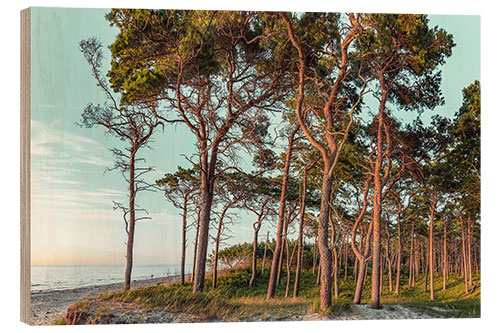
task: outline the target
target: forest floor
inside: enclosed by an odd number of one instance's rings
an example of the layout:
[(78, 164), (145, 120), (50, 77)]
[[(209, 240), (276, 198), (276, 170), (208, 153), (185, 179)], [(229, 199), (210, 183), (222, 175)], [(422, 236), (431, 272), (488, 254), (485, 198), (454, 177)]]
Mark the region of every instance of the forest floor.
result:
[[(430, 300), (428, 291), (424, 293), (424, 280), (422, 276), (413, 287), (408, 287), (407, 282), (402, 278), (400, 294), (395, 296), (390, 290), (385, 279), (381, 299), (382, 309), (374, 310), (369, 307), (369, 275), (365, 285), (364, 296), (360, 305), (351, 304), (355, 284), (352, 278), (339, 281), (339, 296), (327, 311), (319, 311), (319, 288), (316, 284), (316, 276), (309, 271), (304, 271), (302, 275), (300, 296), (295, 299), (291, 296), (285, 297), (286, 279), (279, 285), (276, 292), (276, 297), (270, 300), (266, 300), (268, 270), (263, 274), (259, 274), (256, 285), (250, 289), (248, 283), (251, 273), (250, 268), (239, 268), (219, 276), (217, 288), (212, 290), (211, 278), (206, 279), (205, 292), (192, 294), (192, 283), (187, 283), (183, 286), (173, 280), (145, 281), (138, 282), (130, 291), (120, 290), (121, 284), (87, 290), (79, 290), (80, 301), (66, 299), (57, 295), (32, 295), (33, 305), (41, 315), (34, 318), (33, 324), (98, 324), (192, 322), (264, 321), (324, 320), (418, 319), (476, 317), (480, 317), (480, 285), (473, 292), (465, 293), (462, 279), (458, 276), (451, 275), (446, 290), (442, 290), (442, 282), (436, 274), (435, 301)], [(42, 305), (36, 306), (37, 296), (42, 304), (44, 298), (53, 297), (57, 298), (58, 307), (47, 312)], [(293, 280), (290, 287), (290, 294), (293, 294)], [(66, 295), (67, 291), (60, 294)]]

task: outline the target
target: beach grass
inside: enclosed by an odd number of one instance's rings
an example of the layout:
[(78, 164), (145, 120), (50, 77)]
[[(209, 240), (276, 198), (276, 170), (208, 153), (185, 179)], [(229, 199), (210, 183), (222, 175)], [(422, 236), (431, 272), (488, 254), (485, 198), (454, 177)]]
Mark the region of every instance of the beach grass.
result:
[[(192, 314), (204, 321), (217, 321), (294, 320), (292, 318), (314, 313), (331, 316), (350, 311), (355, 282), (351, 275), (347, 280), (339, 279), (339, 296), (327, 311), (321, 311), (319, 305), (319, 288), (316, 284), (316, 275), (306, 269), (301, 276), (301, 288), (299, 297), (293, 299), (293, 277), (290, 285), (289, 295), (285, 299), (286, 276), (278, 286), (275, 298), (268, 300), (266, 296), (269, 271), (265, 270), (263, 274), (259, 272), (257, 281), (253, 288), (249, 288), (248, 283), (251, 276), (250, 267), (234, 269), (219, 277), (216, 289), (212, 289), (212, 281), (210, 277), (205, 280), (204, 292), (193, 294), (192, 283), (188, 282), (183, 285), (177, 283), (166, 285), (159, 283), (155, 285), (103, 293), (96, 298), (101, 301), (122, 302), (150, 309), (159, 308), (167, 312)], [(446, 290), (441, 290), (442, 280), (436, 276), (435, 287), (436, 299), (432, 302), (429, 297), (429, 291), (424, 292), (424, 277), (418, 279), (415, 286), (408, 287), (406, 279), (402, 278), (399, 296), (389, 290), (388, 282), (384, 279), (382, 298), (382, 304), (389, 308), (393, 305), (399, 304), (434, 317), (473, 318), (480, 317), (480, 288), (475, 289), (473, 293), (465, 293), (462, 279), (457, 275), (451, 273)], [(363, 294), (362, 303), (370, 303), (370, 277), (368, 274)], [(85, 300), (81, 306), (85, 306)]]

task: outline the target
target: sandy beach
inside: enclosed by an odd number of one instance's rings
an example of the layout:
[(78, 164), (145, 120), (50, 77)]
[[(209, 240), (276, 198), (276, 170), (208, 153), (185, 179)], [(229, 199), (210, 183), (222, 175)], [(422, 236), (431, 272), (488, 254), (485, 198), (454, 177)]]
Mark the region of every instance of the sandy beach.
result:
[[(98, 285), (73, 289), (31, 292), (31, 323), (34, 325), (46, 325), (51, 323), (58, 318), (66, 315), (67, 307), (76, 302), (84, 300), (88, 297), (97, 296), (106, 291), (113, 291), (123, 288), (123, 283), (113, 283), (115, 284)], [(160, 283), (170, 283), (179, 282), (180, 276), (173, 276), (143, 280), (136, 280), (132, 281), (132, 288)]]

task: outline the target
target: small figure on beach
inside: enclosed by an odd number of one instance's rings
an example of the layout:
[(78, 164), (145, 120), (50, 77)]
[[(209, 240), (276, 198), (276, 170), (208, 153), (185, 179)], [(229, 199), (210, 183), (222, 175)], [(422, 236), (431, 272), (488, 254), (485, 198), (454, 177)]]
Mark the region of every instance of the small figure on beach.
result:
[(154, 275), (155, 274), (151, 274), (151, 279), (153, 279)]

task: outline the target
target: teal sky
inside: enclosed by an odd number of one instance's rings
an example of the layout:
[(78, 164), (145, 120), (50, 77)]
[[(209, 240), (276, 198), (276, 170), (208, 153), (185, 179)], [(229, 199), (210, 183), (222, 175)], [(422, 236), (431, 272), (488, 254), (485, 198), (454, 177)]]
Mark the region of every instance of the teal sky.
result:
[[(79, 128), (76, 124), (85, 105), (90, 102), (102, 103), (105, 99), (91, 75), (89, 68), (78, 48), (80, 40), (95, 36), (106, 46), (112, 43), (116, 32), (104, 18), (107, 9), (70, 9), (34, 7), (32, 11), (32, 139), (31, 143), (32, 155), (32, 218), (32, 264), (123, 264), (125, 260), (125, 229), (121, 214), (112, 210), (112, 200), (125, 202), (127, 186), (118, 172), (103, 173), (105, 168), (113, 166), (112, 156), (108, 149), (119, 144), (115, 138), (105, 135), (102, 128), (89, 129)], [(443, 16), (431, 15), (431, 25), (438, 25), (454, 35), (456, 46), (443, 69), (442, 89), (447, 103), (433, 111), (451, 117), (462, 103), (462, 89), (480, 77), (479, 16)], [(178, 263), (180, 250), (180, 213), (166, 202), (162, 193), (143, 192), (138, 199), (140, 205), (148, 209), (152, 220), (138, 222), (134, 253), (135, 263)], [(188, 168), (189, 163), (180, 155), (193, 153), (194, 139), (190, 132), (180, 125), (175, 128), (167, 127), (164, 133), (157, 133), (152, 144), (153, 150), (142, 152), (148, 164), (156, 167), (156, 171), (149, 175), (150, 179), (160, 178), (165, 172), (174, 172), (178, 164)], [(228, 243), (237, 243), (252, 240), (251, 218), (240, 212), (240, 222), (231, 227), (233, 237)], [(190, 231), (187, 262), (191, 262), (193, 232)], [(261, 240), (269, 229), (274, 234), (274, 229), (265, 227), (260, 232)], [(423, 117), (429, 119), (432, 112), (425, 112)], [(106, 53), (105, 65), (111, 56)]]

